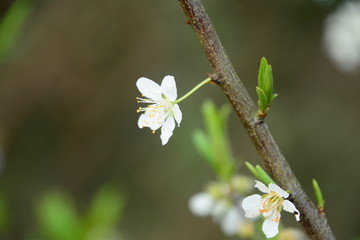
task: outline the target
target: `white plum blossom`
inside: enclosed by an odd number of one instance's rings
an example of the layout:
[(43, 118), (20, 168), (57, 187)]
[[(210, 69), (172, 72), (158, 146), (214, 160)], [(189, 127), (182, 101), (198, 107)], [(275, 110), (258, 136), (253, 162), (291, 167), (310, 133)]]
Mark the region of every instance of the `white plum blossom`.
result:
[(324, 44), (329, 56), (340, 70), (347, 72), (359, 71), (360, 63), (360, 1), (348, 1), (340, 5), (338, 9), (327, 17), (324, 28)]
[(201, 192), (192, 196), (189, 201), (189, 207), (191, 212), (195, 215), (203, 217), (207, 216), (212, 215), (213, 209), (216, 203), (216, 199), (210, 194), (206, 192)]
[(254, 231), (253, 222), (244, 218), (245, 212), (241, 207), (242, 195), (251, 192), (253, 187), (252, 181), (248, 177), (240, 175), (236, 175), (228, 181), (214, 182), (210, 184), (205, 191), (196, 194), (191, 197), (189, 201), (189, 209), (194, 215), (204, 217), (211, 216), (214, 222), (220, 225), (221, 229), (225, 235), (230, 236), (238, 235), (243, 237), (252, 235)]
[(173, 131), (175, 127), (175, 120), (179, 126), (182, 119), (182, 114), (179, 107), (175, 102), (177, 97), (177, 92), (176, 85), (174, 77), (169, 75), (165, 76), (160, 85), (149, 79), (144, 77), (139, 78), (136, 83), (136, 85), (142, 94), (142, 98), (137, 98), (139, 103), (143, 103), (150, 104), (145, 107), (140, 107), (137, 112), (143, 112), (140, 116), (138, 122), (139, 128), (148, 127), (154, 132), (161, 127), (161, 133), (160, 137), (163, 145), (165, 145), (173, 134)]
[(289, 197), (289, 193), (288, 193), (275, 184), (270, 183), (268, 188), (262, 182), (256, 181), (255, 187), (265, 194), (263, 196), (256, 194), (250, 196), (245, 198), (242, 203), (242, 206), (246, 213), (245, 216), (251, 218), (255, 218), (262, 214), (265, 218), (262, 229), (267, 238), (271, 238), (278, 234), (278, 230), (279, 222), (281, 217), (280, 213), (282, 209), (290, 213), (294, 213), (297, 221), (301, 220), (300, 219), (300, 214), (293, 203), (285, 199)]
[(240, 206), (236, 206), (227, 199), (218, 199), (214, 196), (209, 193), (205, 192), (201, 192), (192, 196), (189, 201), (189, 207), (191, 212), (195, 215), (204, 217), (207, 216), (212, 216), (214, 222), (219, 223), (222, 231), (225, 235), (230, 236), (236, 235), (240, 232), (243, 225), (244, 220), (244, 214)]

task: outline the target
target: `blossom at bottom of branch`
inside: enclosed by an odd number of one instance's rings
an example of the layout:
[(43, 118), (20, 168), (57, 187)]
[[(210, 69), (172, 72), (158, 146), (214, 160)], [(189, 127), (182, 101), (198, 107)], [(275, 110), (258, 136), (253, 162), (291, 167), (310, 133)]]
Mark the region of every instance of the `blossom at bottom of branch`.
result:
[(289, 193), (288, 193), (275, 184), (272, 183), (271, 182), (267, 188), (262, 182), (256, 181), (255, 187), (265, 194), (263, 195), (255, 194), (245, 198), (242, 202), (242, 206), (246, 213), (245, 216), (251, 218), (255, 218), (262, 214), (266, 218), (262, 226), (262, 230), (268, 239), (277, 235), (279, 231), (278, 229), (281, 216), (280, 212), (283, 208), (286, 212), (294, 213), (297, 221), (301, 220), (300, 219), (300, 214), (293, 203), (285, 199), (289, 197)]

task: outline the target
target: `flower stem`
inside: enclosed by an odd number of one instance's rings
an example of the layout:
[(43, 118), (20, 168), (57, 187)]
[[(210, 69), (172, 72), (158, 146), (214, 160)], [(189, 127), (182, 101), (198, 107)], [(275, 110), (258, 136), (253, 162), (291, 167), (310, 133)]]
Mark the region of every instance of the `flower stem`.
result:
[(201, 87), (212, 80), (211, 78), (207, 78), (196, 86), (186, 94), (180, 98), (175, 101), (174, 100), (174, 104), (180, 103), (180, 102), (184, 100), (196, 91)]

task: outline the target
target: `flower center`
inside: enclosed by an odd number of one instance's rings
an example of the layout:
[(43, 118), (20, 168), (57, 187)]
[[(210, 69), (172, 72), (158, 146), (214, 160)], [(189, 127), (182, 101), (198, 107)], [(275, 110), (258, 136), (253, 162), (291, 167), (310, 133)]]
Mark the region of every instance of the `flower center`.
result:
[(136, 102), (141, 103), (146, 103), (150, 104), (145, 107), (139, 107), (137, 111), (138, 112), (144, 112), (152, 114), (166, 113), (165, 114), (171, 113), (173, 105), (173, 103), (167, 99), (165, 95), (163, 93), (162, 96), (163, 100), (157, 101), (146, 98), (141, 98), (137, 97), (138, 101)]
[(273, 210), (275, 210), (279, 212), (281, 209), (282, 204), (284, 200), (281, 196), (276, 193), (272, 191), (270, 193), (266, 194), (262, 203), (262, 209), (259, 211), (264, 212), (269, 212)]

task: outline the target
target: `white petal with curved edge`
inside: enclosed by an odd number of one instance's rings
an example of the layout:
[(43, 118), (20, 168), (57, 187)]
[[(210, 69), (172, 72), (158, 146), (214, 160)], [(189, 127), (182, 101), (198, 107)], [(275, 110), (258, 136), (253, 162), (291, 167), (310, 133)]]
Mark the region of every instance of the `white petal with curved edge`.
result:
[(262, 198), (260, 195), (256, 194), (250, 196), (245, 198), (242, 202), (242, 206), (245, 211), (245, 216), (250, 218), (254, 218), (260, 215), (260, 209), (262, 209)]
[(285, 198), (289, 197), (289, 193), (280, 188), (278, 185), (271, 183), (269, 185), (269, 189), (272, 191), (276, 192), (278, 194), (282, 197)]
[(175, 104), (173, 107), (173, 111), (174, 117), (178, 125), (179, 127), (182, 120), (182, 113), (178, 105), (179, 104)]
[(152, 130), (154, 131), (160, 128), (163, 124), (167, 116), (165, 112), (161, 108), (159, 111), (155, 112), (151, 111), (147, 111), (141, 115), (140, 116), (138, 122), (138, 124), (139, 128), (148, 127)]
[(162, 100), (161, 92), (161, 88), (158, 84), (148, 78), (142, 77), (137, 80), (136, 85), (140, 92), (146, 97), (153, 100), (158, 101)]
[(230, 236), (231, 236), (235, 235), (240, 232), (241, 226), (241, 225), (244, 220), (243, 216), (242, 216), (240, 211), (236, 207), (232, 207), (226, 214), (222, 220), (221, 223), (221, 228), (225, 235)]
[(255, 186), (257, 188), (262, 192), (264, 193), (268, 193), (270, 192), (269, 190), (262, 182), (255, 180), (256, 183)]
[(195, 215), (200, 216), (206, 216), (210, 215), (213, 209), (215, 203), (213, 197), (209, 194), (205, 192), (200, 192), (202, 193), (198, 193), (192, 196), (189, 201), (189, 208), (191, 212)]
[(267, 238), (271, 238), (277, 235), (279, 231), (278, 232), (279, 221), (274, 221), (272, 216), (268, 216), (270, 217), (266, 218), (262, 226), (262, 229)]
[(284, 202), (282, 204), (284, 210), (291, 213), (294, 213), (297, 221), (301, 220), (300, 219), (300, 212), (298, 211), (293, 203), (287, 200), (284, 200)]
[(177, 97), (177, 91), (176, 84), (175, 80), (173, 76), (167, 75), (167, 77), (166, 75), (162, 81), (161, 86), (161, 92), (166, 95), (167, 99), (168, 99), (171, 101), (175, 101)]
[(162, 145), (164, 145), (168, 142), (169, 138), (173, 135), (173, 131), (175, 127), (175, 121), (173, 117), (169, 115), (163, 124), (161, 129), (161, 133), (160, 137), (162, 141)]
[(144, 127), (145, 127), (144, 122), (145, 114), (141, 114), (138, 120), (138, 126), (140, 129)]

